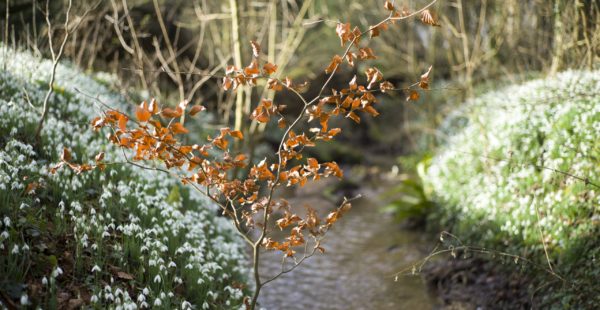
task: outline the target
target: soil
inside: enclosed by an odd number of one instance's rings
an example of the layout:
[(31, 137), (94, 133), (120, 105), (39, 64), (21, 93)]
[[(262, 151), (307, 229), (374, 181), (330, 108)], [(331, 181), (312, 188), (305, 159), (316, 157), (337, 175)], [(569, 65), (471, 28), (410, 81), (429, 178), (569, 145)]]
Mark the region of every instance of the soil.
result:
[(532, 281), (526, 275), (513, 266), (504, 265), (494, 260), (479, 257), (465, 258), (451, 258), (428, 263), (422, 270), (422, 274), (431, 293), (438, 298), (439, 309), (530, 309), (535, 308), (535, 298), (531, 295)]

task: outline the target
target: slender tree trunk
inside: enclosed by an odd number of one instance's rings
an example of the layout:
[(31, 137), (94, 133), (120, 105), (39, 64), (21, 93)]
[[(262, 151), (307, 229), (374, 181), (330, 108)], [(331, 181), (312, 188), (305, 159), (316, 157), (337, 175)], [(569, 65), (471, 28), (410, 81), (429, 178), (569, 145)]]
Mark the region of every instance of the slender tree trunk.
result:
[(561, 14), (564, 7), (563, 0), (555, 0), (554, 5), (553, 11), (554, 25), (553, 29), (554, 37), (553, 54), (551, 67), (549, 73), (552, 75), (556, 73), (561, 69), (564, 50), (563, 46), (564, 44), (564, 36), (563, 38), (564, 27)]

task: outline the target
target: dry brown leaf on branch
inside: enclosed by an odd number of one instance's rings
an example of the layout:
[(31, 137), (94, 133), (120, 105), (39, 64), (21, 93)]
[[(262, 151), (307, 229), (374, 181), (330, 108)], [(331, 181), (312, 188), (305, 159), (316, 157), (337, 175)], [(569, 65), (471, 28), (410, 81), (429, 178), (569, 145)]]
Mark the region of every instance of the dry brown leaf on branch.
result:
[(420, 97), (420, 96), (419, 92), (415, 91), (416, 90), (411, 90), (409, 94), (406, 99), (406, 101), (415, 101), (419, 99)]
[(426, 90), (429, 89), (429, 76), (431, 72), (432, 68), (432, 66), (430, 66), (427, 71), (423, 74), (421, 75), (419, 83), (419, 87)]
[(193, 116), (200, 112), (205, 111), (206, 109), (204, 106), (200, 105), (196, 105), (192, 107), (189, 113), (190, 116)]
[(255, 41), (253, 40), (251, 40), (250, 43), (252, 47), (252, 52), (254, 57), (257, 58), (259, 57), (261, 49), (260, 45)]
[(432, 26), (441, 27), (441, 26), (434, 18), (430, 10), (426, 9), (421, 14), (421, 21), (425, 24)]

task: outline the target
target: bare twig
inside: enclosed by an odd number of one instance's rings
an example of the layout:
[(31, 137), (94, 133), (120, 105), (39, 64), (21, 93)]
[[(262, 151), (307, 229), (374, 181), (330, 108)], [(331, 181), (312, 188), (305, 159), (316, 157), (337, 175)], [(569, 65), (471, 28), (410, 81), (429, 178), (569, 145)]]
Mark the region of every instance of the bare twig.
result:
[(102, 0), (95, 3), (92, 7), (85, 11), (82, 18), (70, 29), (69, 28), (70, 15), (72, 7), (72, 0), (69, 0), (64, 23), (63, 25), (65, 34), (61, 43), (58, 51), (55, 51), (53, 44), (53, 35), (52, 24), (50, 20), (49, 4), (50, 0), (46, 1), (45, 17), (48, 30), (48, 39), (52, 60), (52, 66), (48, 87), (42, 106), (42, 113), (35, 134), (35, 140), (39, 142), (40, 141), (40, 137), (44, 122), (48, 112), (48, 104), (51, 96), (54, 91), (54, 85), (56, 77), (56, 70), (63, 55), (64, 49), (70, 34), (76, 30), (89, 12), (94, 9), (100, 4)]

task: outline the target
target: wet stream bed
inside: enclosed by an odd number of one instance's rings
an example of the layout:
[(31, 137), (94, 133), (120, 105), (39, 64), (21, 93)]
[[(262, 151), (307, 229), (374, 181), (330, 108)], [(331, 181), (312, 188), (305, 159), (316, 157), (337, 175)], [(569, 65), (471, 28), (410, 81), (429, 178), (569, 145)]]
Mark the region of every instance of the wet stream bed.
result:
[[(263, 288), (259, 301), (261, 307), (269, 309), (433, 309), (435, 298), (428, 293), (425, 284), (420, 276), (401, 276), (395, 279), (394, 274), (428, 254), (432, 247), (431, 237), (422, 232), (402, 229), (392, 216), (380, 211), (382, 202), (378, 199), (379, 191), (362, 187), (358, 192), (364, 197), (352, 202), (352, 208), (328, 233), (323, 245), (327, 252), (313, 256), (293, 271), (283, 275)], [(314, 209), (326, 212), (336, 207), (335, 203), (323, 197), (322, 192), (323, 185), (316, 183), (300, 190), (288, 198), (291, 204), (300, 206), (309, 205)], [(281, 252), (265, 252), (262, 257), (260, 268), (265, 278), (276, 274), (281, 268)]]

